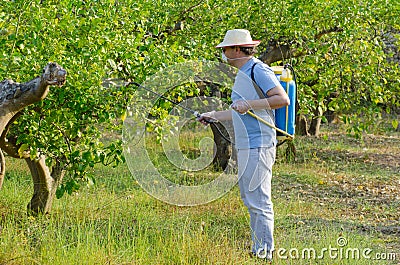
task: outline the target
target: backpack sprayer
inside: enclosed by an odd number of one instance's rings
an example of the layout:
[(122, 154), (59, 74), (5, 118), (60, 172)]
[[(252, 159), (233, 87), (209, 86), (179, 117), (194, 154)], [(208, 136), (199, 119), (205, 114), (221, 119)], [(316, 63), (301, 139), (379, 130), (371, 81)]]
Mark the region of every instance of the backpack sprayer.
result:
[[(271, 67), (275, 74), (288, 96), (290, 101), (290, 105), (280, 108), (275, 110), (275, 125), (268, 122), (264, 120), (249, 110), (247, 113), (249, 115), (268, 126), (276, 130), (277, 134), (277, 139), (280, 143), (279, 145), (283, 143), (287, 140), (293, 140), (295, 132), (295, 120), (296, 112), (295, 105), (297, 98), (296, 79), (294, 70), (292, 66), (288, 64), (284, 66), (275, 66)], [(259, 87), (258, 87), (254, 77), (254, 68), (257, 63), (255, 63), (251, 70), (251, 78), (255, 84), (256, 92), (259, 94), (260, 98), (265, 98), (265, 96)], [(293, 78), (292, 75), (292, 71), (293, 73)]]
[[(278, 66), (272, 67), (274, 72), (288, 96), (290, 101), (290, 105), (280, 108), (275, 110), (275, 120), (276, 126), (281, 130), (277, 130), (277, 138), (279, 141), (292, 140), (294, 139), (295, 132), (295, 128), (296, 106), (297, 94), (296, 79), (294, 70), (292, 66), (288, 64), (284, 66)], [(281, 132), (282, 129), (285, 133)], [(291, 76), (293, 71), (293, 77)]]

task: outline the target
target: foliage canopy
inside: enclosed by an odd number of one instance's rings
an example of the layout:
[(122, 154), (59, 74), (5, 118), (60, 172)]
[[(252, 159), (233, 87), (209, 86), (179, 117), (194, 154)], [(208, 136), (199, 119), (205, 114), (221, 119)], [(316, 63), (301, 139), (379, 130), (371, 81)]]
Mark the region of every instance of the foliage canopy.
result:
[[(32, 79), (48, 61), (56, 61), (69, 72), (67, 84), (61, 89), (53, 89), (46, 99), (24, 111), (23, 115), (17, 120), (12, 132), (16, 136), (22, 149), (30, 148), (32, 159), (40, 152), (46, 154), (49, 165), (61, 159), (73, 177), (86, 178), (88, 169), (98, 163), (115, 165), (123, 160), (119, 141), (106, 146), (101, 142), (102, 132), (109, 130), (118, 130), (127, 105), (134, 94), (127, 88), (112, 89), (101, 87), (102, 80), (109, 77), (128, 78), (140, 83), (154, 73), (170, 65), (188, 60), (217, 60), (221, 51), (214, 48), (229, 28), (246, 28), (250, 30), (254, 39), (263, 40), (258, 50), (263, 53), (272, 47), (288, 45), (292, 55), (274, 64), (291, 63), (297, 70), (301, 112), (311, 116), (320, 115), (328, 109), (340, 113), (344, 121), (352, 124), (352, 131), (359, 134), (368, 129), (381, 114), (399, 108), (400, 82), (398, 65), (388, 63), (385, 57), (392, 56), (384, 52), (383, 40), (387, 32), (400, 32), (400, 1), (391, 0), (345, 1), (313, 1), (309, 0), (276, 2), (254, 1), (132, 1), (116, 1), (112, 0), (90, 1), (73, 0), (65, 1), (2, 1), (0, 13), (0, 79), (8, 78), (21, 82)], [(185, 98), (187, 94), (198, 92), (181, 90), (175, 97)], [(67, 191), (73, 190), (75, 186), (70, 181)]]

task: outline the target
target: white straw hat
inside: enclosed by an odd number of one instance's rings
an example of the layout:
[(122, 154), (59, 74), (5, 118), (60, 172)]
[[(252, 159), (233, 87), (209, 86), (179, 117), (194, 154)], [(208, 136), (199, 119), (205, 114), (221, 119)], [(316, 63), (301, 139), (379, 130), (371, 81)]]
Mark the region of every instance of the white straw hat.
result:
[(260, 41), (258, 40), (252, 40), (251, 36), (249, 31), (244, 29), (232, 29), (234, 30), (229, 30), (227, 31), (225, 36), (223, 42), (217, 45), (216, 48), (218, 48), (230, 46), (255, 46), (259, 45)]

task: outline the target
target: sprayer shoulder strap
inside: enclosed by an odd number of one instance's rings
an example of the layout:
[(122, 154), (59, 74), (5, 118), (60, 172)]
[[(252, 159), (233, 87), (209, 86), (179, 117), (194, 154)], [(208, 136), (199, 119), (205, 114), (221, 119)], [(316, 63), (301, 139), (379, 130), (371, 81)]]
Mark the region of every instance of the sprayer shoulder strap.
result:
[(254, 63), (251, 69), (251, 78), (253, 82), (255, 89), (257, 93), (260, 98), (261, 99), (266, 98), (266, 97), (260, 87), (258, 86), (256, 80), (255, 82), (254, 71), (255, 66), (259, 63), (256, 63), (258, 62)]

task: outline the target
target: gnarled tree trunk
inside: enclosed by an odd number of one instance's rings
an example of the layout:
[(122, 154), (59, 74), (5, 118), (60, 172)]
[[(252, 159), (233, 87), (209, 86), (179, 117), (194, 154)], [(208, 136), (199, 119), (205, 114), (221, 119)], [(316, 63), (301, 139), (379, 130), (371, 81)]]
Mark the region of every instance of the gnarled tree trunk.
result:
[(233, 154), (233, 150), (231, 150), (231, 143), (227, 140), (229, 139), (229, 135), (224, 127), (221, 123), (212, 123), (211, 126), (212, 131), (214, 136), (215, 148), (215, 154), (213, 162), (214, 167), (218, 169), (224, 170), (228, 166), (229, 160)]
[(20, 116), (24, 108), (45, 98), (49, 91), (49, 86), (54, 85), (62, 86), (65, 82), (67, 73), (62, 67), (55, 63), (49, 63), (44, 69), (42, 75), (26, 83), (17, 83), (11, 80), (5, 80), (0, 83), (0, 167), (0, 189), (3, 182), (5, 173), (5, 161), (3, 151), (9, 155), (16, 158), (22, 158), (26, 160), (31, 171), (34, 183), (34, 194), (30, 204), (28, 205), (29, 211), (33, 213), (46, 212), (50, 210), (55, 191), (64, 174), (60, 167), (53, 167), (51, 175), (49, 169), (45, 163), (45, 156), (43, 155), (32, 161), (28, 152), (21, 154), (18, 151), (20, 147), (17, 143), (18, 135), (8, 135), (13, 122)]
[(45, 156), (41, 156), (38, 160), (32, 160), (29, 158), (25, 159), (26, 163), (27, 163), (31, 173), (33, 179), (34, 189), (34, 193), (32, 198), (30, 202), (27, 207), (28, 213), (36, 214), (41, 213), (49, 213), (51, 209), (54, 197), (56, 193), (57, 188), (61, 182), (65, 173), (59, 164), (54, 166), (51, 173), (45, 162)]
[(305, 136), (309, 136), (311, 134), (309, 134), (307, 118), (302, 114), (296, 116), (296, 134)]
[(321, 118), (322, 114), (323, 114), (321, 110), (318, 108), (314, 110), (314, 115), (311, 121), (311, 122), (310, 126), (309, 131), (311, 135), (318, 136), (320, 132)]

